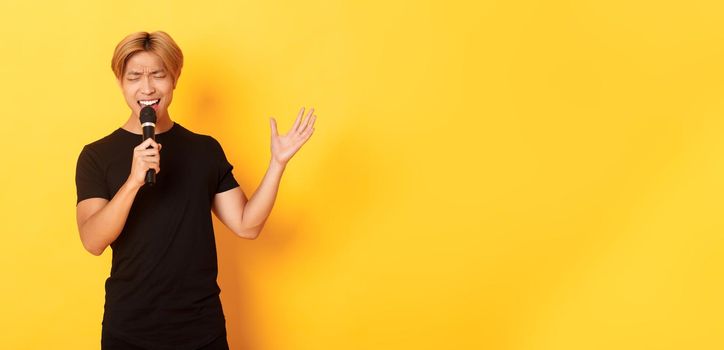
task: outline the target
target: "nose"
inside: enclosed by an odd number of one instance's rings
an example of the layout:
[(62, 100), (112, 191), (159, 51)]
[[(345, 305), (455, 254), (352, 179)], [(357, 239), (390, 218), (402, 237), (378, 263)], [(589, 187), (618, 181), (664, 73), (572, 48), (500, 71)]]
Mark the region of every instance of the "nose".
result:
[(155, 88), (150, 77), (146, 76), (143, 80), (142, 84), (141, 85), (141, 93), (148, 95), (152, 94), (155, 92)]

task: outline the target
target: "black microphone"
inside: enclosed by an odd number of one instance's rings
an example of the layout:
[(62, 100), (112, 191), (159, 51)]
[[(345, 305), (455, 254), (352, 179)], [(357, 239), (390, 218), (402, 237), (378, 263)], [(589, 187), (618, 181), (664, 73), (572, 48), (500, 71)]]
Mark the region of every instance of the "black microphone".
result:
[[(142, 142), (149, 138), (153, 139), (155, 142), (155, 124), (157, 119), (155, 111), (152, 107), (146, 106), (141, 109), (140, 114), (140, 120), (141, 126), (143, 131)], [(156, 181), (156, 174), (155, 169), (148, 169), (146, 174), (145, 183), (148, 185), (153, 186)], [(147, 147), (152, 149), (152, 146)]]

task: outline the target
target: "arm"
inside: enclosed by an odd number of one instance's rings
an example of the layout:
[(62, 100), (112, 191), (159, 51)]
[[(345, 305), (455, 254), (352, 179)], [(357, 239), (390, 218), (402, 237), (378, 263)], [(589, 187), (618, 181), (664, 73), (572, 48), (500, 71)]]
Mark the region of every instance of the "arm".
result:
[(277, 131), (276, 121), (272, 118), (271, 123), (272, 140), (271, 144), (272, 158), (268, 169), (261, 183), (247, 204), (246, 197), (240, 187), (216, 194), (213, 201), (212, 211), (230, 230), (240, 237), (250, 239), (257, 238), (270, 214), (277, 195), (281, 177), (288, 162), (291, 158), (309, 138), (314, 130), (313, 126), (316, 118), (313, 114), (314, 109), (310, 109), (306, 119), (302, 122), (304, 107), (299, 113), (295, 122), (291, 129), (286, 135), (280, 136)]
[(98, 256), (102, 254), (106, 247), (112, 243), (119, 235), (123, 228), (136, 194), (140, 187), (131, 184), (127, 181), (119, 190), (113, 198), (109, 201), (103, 198), (92, 198), (86, 199), (78, 203), (77, 208), (77, 222), (81, 240), (85, 248), (92, 254)]
[(212, 210), (222, 223), (238, 236), (242, 238), (251, 239), (257, 238), (270, 214), (278, 192), (279, 184), (286, 165), (271, 162), (269, 167), (260, 185), (253, 195), (248, 201), (240, 187), (216, 194), (214, 198)]
[[(157, 173), (160, 172), (159, 162), (161, 145), (149, 138), (134, 149), (131, 173), (126, 181), (110, 201), (104, 198), (90, 198), (80, 201), (76, 208), (77, 224), (83, 246), (92, 254), (98, 256), (102, 254), (106, 247), (116, 240), (123, 228), (138, 190), (144, 185), (146, 170), (155, 169)], [(153, 148), (147, 149), (148, 145)]]

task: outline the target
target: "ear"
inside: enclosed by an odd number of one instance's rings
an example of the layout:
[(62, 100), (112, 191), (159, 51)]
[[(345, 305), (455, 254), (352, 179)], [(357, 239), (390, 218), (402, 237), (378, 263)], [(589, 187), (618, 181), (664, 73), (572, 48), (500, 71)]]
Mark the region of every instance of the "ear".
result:
[(122, 82), (120, 78), (116, 78), (117, 85), (122, 89)]

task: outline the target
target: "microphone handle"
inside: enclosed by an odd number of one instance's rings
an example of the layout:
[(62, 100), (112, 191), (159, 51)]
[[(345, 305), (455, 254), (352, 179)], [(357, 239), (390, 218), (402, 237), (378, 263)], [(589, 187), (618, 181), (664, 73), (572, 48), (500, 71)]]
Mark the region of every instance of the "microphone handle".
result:
[(156, 180), (156, 174), (155, 169), (148, 169), (146, 174), (145, 183), (150, 186), (152, 186), (155, 184)]
[[(155, 125), (142, 126), (143, 134), (143, 140), (150, 138), (155, 141)], [(148, 169), (146, 174), (145, 181), (147, 185), (151, 186), (155, 185), (156, 181), (156, 173), (155, 169)], [(153, 147), (149, 146), (147, 149)]]

